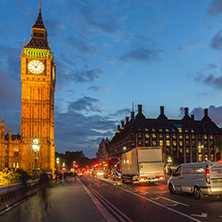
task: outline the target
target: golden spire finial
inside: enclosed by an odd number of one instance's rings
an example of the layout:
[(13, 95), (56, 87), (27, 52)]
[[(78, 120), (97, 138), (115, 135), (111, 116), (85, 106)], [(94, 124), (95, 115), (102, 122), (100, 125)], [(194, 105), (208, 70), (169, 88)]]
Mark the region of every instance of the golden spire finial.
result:
[(41, 0), (39, 2), (39, 8), (41, 11), (42, 5), (42, 4)]

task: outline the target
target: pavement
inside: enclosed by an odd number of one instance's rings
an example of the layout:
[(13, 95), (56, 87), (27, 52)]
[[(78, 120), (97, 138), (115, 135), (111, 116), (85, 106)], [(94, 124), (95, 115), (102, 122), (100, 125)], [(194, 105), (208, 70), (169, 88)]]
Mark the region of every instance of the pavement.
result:
[(10, 207), (5, 211), (0, 213), (0, 221), (9, 222), (74, 222), (72, 221), (81, 222), (106, 222), (104, 221), (112, 222), (116, 222), (116, 220), (104, 207), (100, 202), (88, 189), (79, 179), (75, 180), (73, 178), (60, 182), (56, 183), (53, 187), (48, 189), (48, 206), (45, 210), (45, 205), (40, 193), (37, 194), (21, 202)]

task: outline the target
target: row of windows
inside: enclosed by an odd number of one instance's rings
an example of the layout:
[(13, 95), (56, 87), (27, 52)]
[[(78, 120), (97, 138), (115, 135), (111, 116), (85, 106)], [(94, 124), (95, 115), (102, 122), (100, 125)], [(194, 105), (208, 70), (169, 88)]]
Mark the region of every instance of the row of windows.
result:
[[(183, 132), (188, 133), (194, 133), (198, 131), (198, 132), (202, 130), (201, 129), (197, 128), (195, 130), (193, 129), (188, 130), (188, 129), (183, 130), (182, 128), (177, 128), (178, 132), (183, 133)], [(152, 132), (170, 132), (170, 130), (166, 128), (165, 130), (164, 128), (164, 130), (160, 128), (160, 129), (157, 130), (153, 128), (151, 129), (145, 128), (146, 133), (147, 132), (151, 131)], [(214, 131), (217, 131), (217, 129), (207, 129), (212, 132)], [(174, 130), (172, 127), (171, 132), (176, 132), (176, 127)], [(138, 128), (138, 131), (142, 131), (142, 129), (140, 128)], [(203, 129), (205, 133), (207, 131), (206, 127), (205, 129)]]
[[(191, 139), (189, 138), (196, 139), (196, 135), (199, 139), (202, 138), (202, 135), (198, 135), (192, 134), (191, 135), (187, 134), (183, 135), (185, 134), (179, 134), (179, 139), (183, 139), (185, 137), (187, 139)], [(152, 138), (156, 138), (157, 136), (157, 134), (155, 133), (152, 134), (146, 133), (145, 136), (146, 139), (150, 138), (152, 135)], [(142, 133), (138, 133), (138, 138), (142, 138), (143, 136), (143, 134)], [(204, 140), (207, 140), (208, 139), (208, 135), (206, 134), (204, 134)], [(176, 139), (177, 137), (176, 133), (175, 135), (174, 133), (172, 136), (173, 139)], [(163, 138), (164, 134), (158, 134), (159, 136), (159, 138)], [(170, 134), (166, 134), (166, 138), (168, 139), (170, 138)], [(214, 139), (213, 135), (210, 135), (210, 140), (213, 140)]]
[[(163, 140), (159, 140), (159, 145), (156, 140), (153, 140), (152, 143), (148, 140), (146, 140), (145, 143), (146, 145), (144, 146), (148, 146), (152, 144), (152, 146), (164, 146), (164, 141)], [(183, 141), (179, 141), (178, 145), (181, 147), (183, 147), (183, 145), (188, 146), (190, 146), (190, 142), (186, 140), (184, 144)], [(202, 145), (201, 141), (198, 141), (197, 145), (196, 142), (192, 142), (191, 145), (191, 146), (196, 147), (198, 147)], [(170, 148), (171, 144), (170, 140), (166, 140), (166, 144), (165, 144), (168, 148), (169, 146)], [(141, 146), (143, 145), (143, 141), (142, 140), (138, 140), (138, 145)], [(176, 146), (175, 147), (177, 146), (177, 141), (172, 141), (172, 146)], [(208, 143), (205, 141), (203, 146), (206, 147), (208, 147)], [(211, 141), (209, 145), (212, 146), (213, 146), (213, 141)]]

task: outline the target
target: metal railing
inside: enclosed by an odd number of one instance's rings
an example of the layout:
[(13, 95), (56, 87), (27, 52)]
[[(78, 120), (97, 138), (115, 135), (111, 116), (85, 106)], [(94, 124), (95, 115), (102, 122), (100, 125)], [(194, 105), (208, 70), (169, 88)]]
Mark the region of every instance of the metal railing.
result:
[(37, 192), (38, 192), (38, 180), (33, 180), (35, 181), (27, 181), (27, 183), (25, 184), (19, 183), (11, 185), (5, 186), (0, 187), (0, 212), (4, 210), (10, 206), (32, 195)]

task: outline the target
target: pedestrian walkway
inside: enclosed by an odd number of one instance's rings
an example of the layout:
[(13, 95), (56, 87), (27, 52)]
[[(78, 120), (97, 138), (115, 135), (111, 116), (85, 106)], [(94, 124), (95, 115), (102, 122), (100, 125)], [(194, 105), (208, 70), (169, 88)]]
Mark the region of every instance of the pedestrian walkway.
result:
[(0, 221), (9, 222), (70, 222), (74, 221), (79, 222), (95, 222), (116, 221), (97, 199), (96, 199), (82, 183), (79, 179), (75, 180), (69, 179), (62, 183), (58, 183), (48, 190), (49, 197), (48, 200), (48, 207), (45, 211), (45, 206), (41, 197), (40, 194), (38, 194), (10, 208), (5, 212), (0, 214)]

